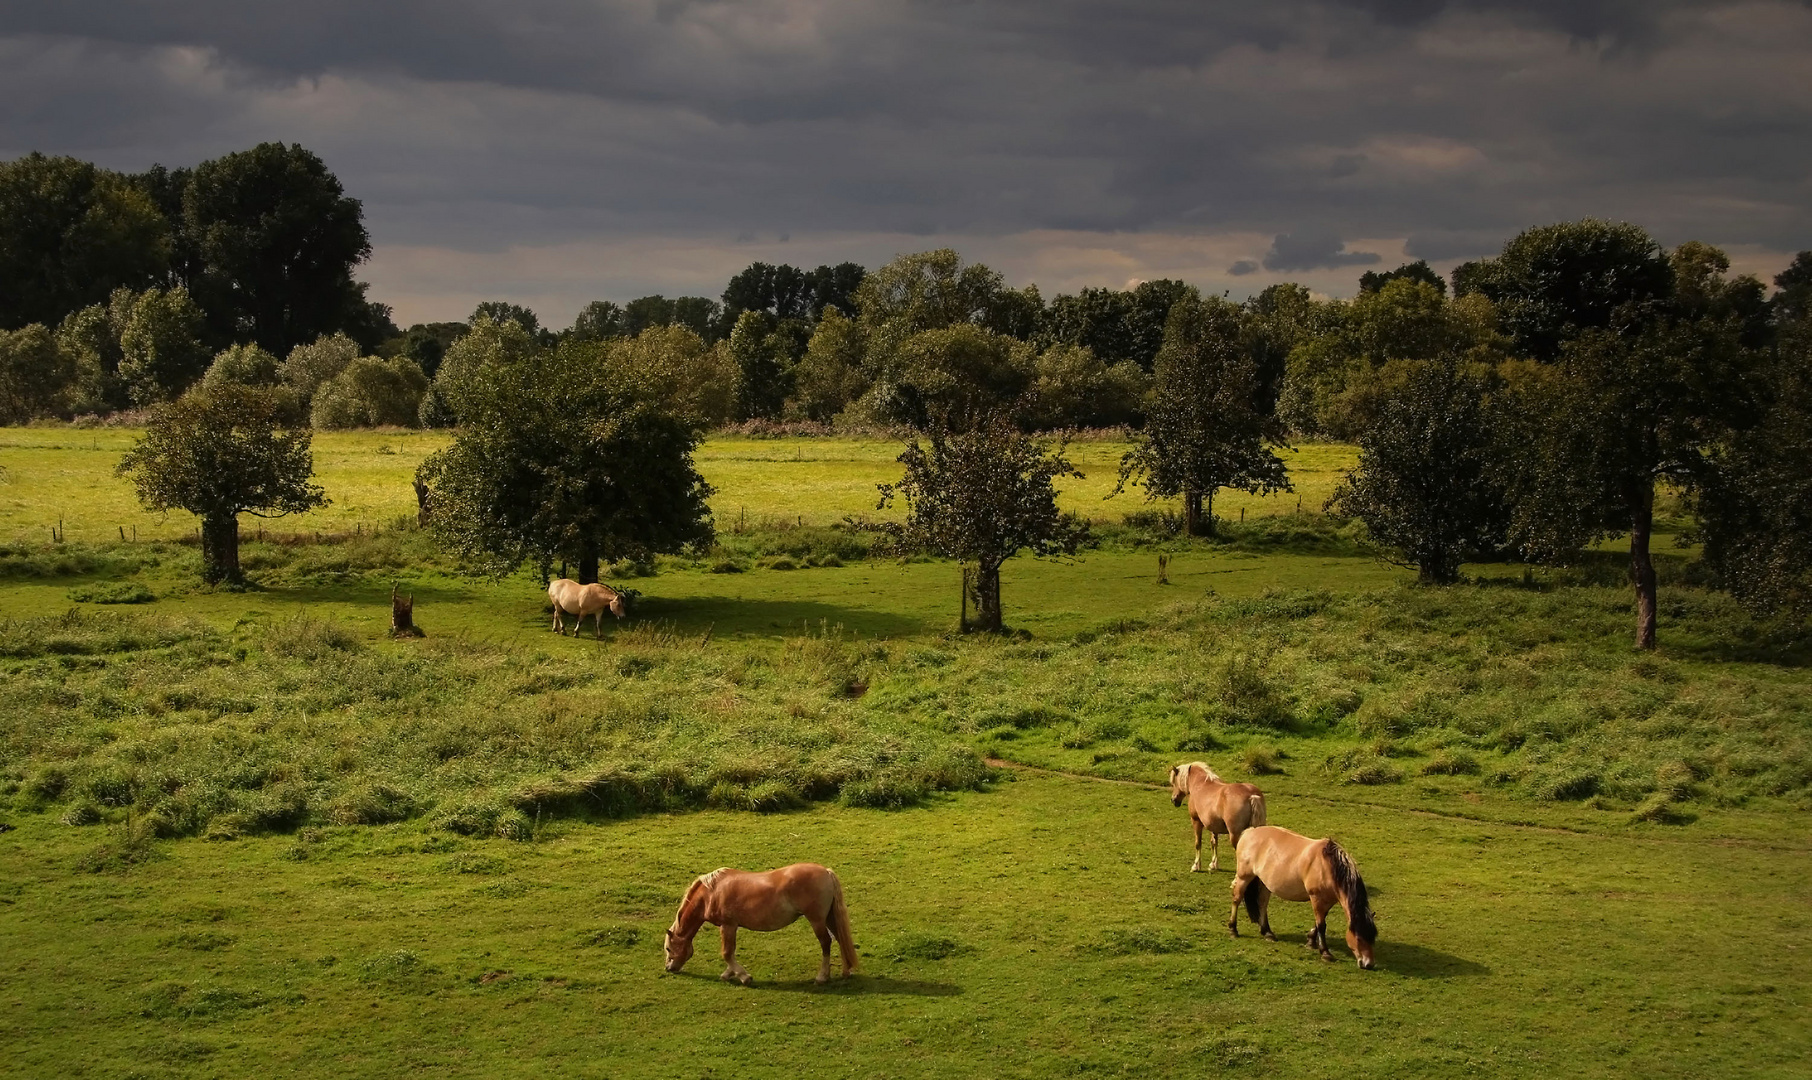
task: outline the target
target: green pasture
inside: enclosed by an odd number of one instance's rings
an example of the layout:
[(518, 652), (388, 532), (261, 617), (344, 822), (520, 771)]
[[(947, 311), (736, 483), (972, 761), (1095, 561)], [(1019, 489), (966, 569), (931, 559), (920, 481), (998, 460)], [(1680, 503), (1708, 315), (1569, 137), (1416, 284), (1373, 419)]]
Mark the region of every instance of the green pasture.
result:
[[(1801, 924), (1812, 890), (1804, 836), (1752, 843), (1502, 825), (1382, 806), (1348, 793), (1273, 798), (1272, 816), (1357, 851), (1380, 917), (1379, 971), (1322, 962), (1304, 946), (1307, 906), (1273, 903), (1277, 943), (1225, 935), (1228, 872), (1189, 874), (1185, 814), (1152, 788), (1027, 777), (896, 813), (829, 808), (774, 816), (710, 811), (594, 825), (552, 824), (527, 843), (450, 837), (410, 825), (321, 829), (231, 842), (170, 844), (127, 874), (71, 872), (103, 836), (33, 817), (0, 838), (0, 929), (10, 986), (0, 997), (4, 1075), (92, 1077), (332, 1076), (611, 1077), (856, 1075), (881, 1077), (1267, 1074), (1309, 1077), (1796, 1077), (1812, 1051)], [(719, 982), (713, 930), (681, 975), (661, 972), (659, 939), (689, 878), (718, 865), (766, 866), (799, 859), (832, 864), (845, 884), (863, 968), (852, 980), (815, 988), (816, 946), (806, 926), (740, 937), (739, 958), (759, 980), (750, 990)]]
[[(574, 639), (550, 635), (538, 578), (469, 576), (412, 527), (411, 470), (442, 436), (402, 431), (319, 436), (315, 452), (334, 508), (245, 535), (246, 591), (201, 587), (190, 523), (143, 514), (111, 469), (133, 432), (35, 427), (0, 431), (0, 822), (0, 971), (0, 1076), (397, 1076), (1194, 1075), (1215, 1070), (1298, 1076), (1801, 1076), (1812, 1047), (1800, 925), (1812, 895), (1812, 641), (1698, 586), (1684, 552), (1662, 551), (1661, 650), (1631, 653), (1629, 593), (1611, 553), (1564, 571), (1475, 565), (1463, 586), (1426, 590), (1294, 497), (1219, 503), (1231, 535), (1212, 544), (1118, 522), (1138, 496), (1106, 502), (1120, 446), (1078, 442), (1071, 453), (1089, 475), (1065, 500), (1100, 521), (1101, 545), (1070, 561), (1014, 560), (1003, 575), (1009, 637), (958, 636), (954, 565), (871, 557), (863, 536), (827, 526), (872, 509), (873, 484), (894, 477), (896, 446), (852, 440), (711, 440), (699, 460), (717, 493), (718, 550), (616, 573), (643, 595), (635, 618)], [(1302, 945), (1307, 908), (1274, 904), (1279, 943), (1225, 937), (1227, 872), (1190, 875), (1187, 819), (1155, 786), (1174, 762), (1197, 758), (1266, 787), (1272, 823), (1339, 839), (1359, 860), (1380, 914), (1379, 972), (1322, 963)], [(865, 971), (853, 981), (814, 988), (815, 943), (805, 926), (740, 941), (753, 990), (718, 983), (711, 930), (684, 975), (660, 972), (660, 935), (689, 879), (722, 864), (756, 868), (803, 860), (827, 862), (844, 878)], [(1313, 510), (1353, 458), (1349, 447), (1304, 447), (1297, 481)], [(386, 637), (391, 586), (414, 593), (422, 640)]]
[[(113, 475), (115, 465), (141, 432), (125, 428), (0, 427), (0, 541), (45, 541), (60, 522), (70, 543), (118, 540), (120, 527), (142, 540), (178, 538), (194, 533), (196, 520), (185, 512), (154, 516), (139, 508), (129, 482)], [(699, 470), (718, 492), (711, 502), (719, 529), (728, 532), (783, 523), (829, 525), (849, 516), (889, 517), (876, 510), (876, 484), (898, 480), (900, 443), (838, 438), (751, 439), (718, 437), (707, 440), (696, 456)], [(334, 503), (321, 511), (265, 523), (270, 532), (301, 533), (385, 529), (417, 511), (410, 481), (419, 462), (449, 441), (445, 433), (412, 431), (319, 432), (314, 439), (317, 479)], [(1353, 448), (1341, 445), (1307, 445), (1285, 453), (1297, 492), (1264, 497), (1224, 492), (1216, 502), (1216, 513), (1229, 519), (1290, 513), (1299, 508), (1318, 511), (1356, 457)], [(1126, 513), (1149, 508), (1141, 489), (1132, 488), (1111, 500), (1125, 443), (1086, 440), (1071, 445), (1069, 455), (1087, 478), (1063, 482), (1062, 506), (1091, 518), (1117, 520)], [(259, 523), (248, 516), (243, 527), (255, 536)]]

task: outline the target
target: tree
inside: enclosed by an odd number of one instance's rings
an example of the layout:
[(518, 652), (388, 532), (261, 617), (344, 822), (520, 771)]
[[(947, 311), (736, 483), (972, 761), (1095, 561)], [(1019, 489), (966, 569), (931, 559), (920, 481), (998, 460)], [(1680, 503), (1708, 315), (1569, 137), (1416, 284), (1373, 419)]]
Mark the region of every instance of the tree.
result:
[(1452, 272), (1456, 295), (1479, 291), (1495, 303), (1517, 354), (1546, 363), (1558, 360), (1564, 342), (1587, 330), (1608, 328), (1618, 309), (1662, 300), (1673, 292), (1673, 272), (1666, 254), (1647, 233), (1633, 225), (1588, 219), (1528, 229), (1507, 243), (1499, 257), (1462, 265)]
[(1507, 433), (1505, 459), (1512, 509), (1511, 538), (1533, 558), (1562, 559), (1600, 539), (1628, 532), (1630, 575), (1636, 598), (1636, 647), (1651, 650), (1656, 644), (1656, 576), (1650, 552), (1656, 487), (1661, 481), (1688, 485), (1744, 407), (1755, 354), (1744, 346), (1743, 296), (1757, 291), (1746, 279), (1726, 280), (1696, 249), (1683, 247), (1677, 267), (1690, 284), (1663, 301), (1624, 305), (1607, 326), (1587, 330), (1566, 342), (1552, 371), (1522, 371), (1510, 382), (1513, 429)]
[(0, 424), (15, 424), (63, 412), (66, 392), (75, 377), (75, 364), (48, 329), (40, 324), (32, 324), (15, 331), (0, 330)]
[(721, 311), (717, 302), (701, 297), (682, 297), (670, 300), (659, 294), (631, 300), (623, 309), (622, 336), (637, 337), (646, 330), (658, 327), (678, 326), (689, 330), (707, 344), (719, 339), (718, 324)]
[(280, 379), (294, 391), (304, 412), (310, 408), (314, 396), (321, 387), (336, 377), (359, 356), (359, 345), (343, 333), (322, 337), (309, 344), (295, 346), (279, 368)]
[(860, 323), (831, 308), (824, 312), (795, 371), (793, 408), (815, 421), (828, 421), (866, 393), (871, 382), (863, 366), (867, 352), (866, 334)]
[(122, 457), (117, 473), (131, 477), (142, 505), (155, 513), (181, 509), (200, 516), (203, 579), (211, 584), (244, 582), (238, 555), (238, 514), (272, 517), (304, 512), (328, 505), (323, 489), (312, 483), (311, 431), (286, 425), (284, 402), (272, 390), (231, 384), (197, 388), (175, 401), (155, 407), (143, 437)]
[(387, 426), (412, 427), (417, 425), (421, 401), (428, 387), (428, 380), (416, 362), (406, 357), (365, 357), (354, 360), (332, 379), (322, 385), (314, 396), (310, 415), (312, 425), (318, 429), (338, 429)]
[(737, 400), (734, 413), (737, 419), (778, 416), (791, 389), (792, 366), (784, 352), (782, 342), (774, 337), (774, 320), (765, 311), (750, 309), (742, 312), (727, 340), (727, 351), (737, 370)]
[(1129, 360), (1110, 365), (1104, 363), (1086, 347), (1058, 344), (1046, 349), (1036, 360), (1035, 377), (1022, 418), (1029, 429), (1048, 431), (1075, 428), (1097, 428), (1136, 423), (1143, 415), (1143, 398), (1149, 380), (1136, 364)]
[(393, 340), (393, 345), (385, 350), (385, 355), (400, 355), (416, 361), (430, 379), (435, 377), (445, 353), (470, 330), (469, 324), (461, 322), (438, 322), (412, 325), (407, 331)]
[(1391, 271), (1366, 271), (1360, 276), (1359, 285), (1361, 293), (1376, 293), (1393, 280), (1407, 280), (1423, 282), (1433, 287), (1444, 296), (1446, 291), (1446, 283), (1437, 272), (1433, 270), (1425, 260), (1418, 260), (1412, 263), (1404, 264)]
[(486, 368), (515, 366), (534, 355), (538, 347), (532, 335), (513, 319), (497, 322), (481, 315), (475, 318), (468, 331), (446, 351), (429, 390), (422, 399), (418, 421), (425, 427), (446, 427), (461, 422), (465, 414), (467, 392)]
[(1143, 484), (1149, 498), (1183, 497), (1186, 529), (1191, 534), (1214, 533), (1212, 499), (1217, 490), (1229, 487), (1256, 493), (1292, 490), (1284, 463), (1269, 448), (1283, 443), (1282, 426), (1261, 411), (1256, 366), (1249, 351), (1241, 346), (1240, 308), (1224, 299), (1191, 297), (1173, 305), (1156, 367), (1153, 400), (1144, 433), (1122, 459), (1118, 492), (1130, 481)]
[(884, 421), (924, 429), (966, 430), (996, 413), (1009, 414), (1019, 408), (1036, 375), (1035, 356), (1031, 345), (973, 324), (961, 323), (912, 334), (899, 341), (887, 355), (869, 357), (874, 381), (869, 392), (873, 412)]
[(694, 331), (679, 325), (649, 328), (633, 339), (618, 339), (597, 348), (574, 342), (564, 347), (570, 354), (590, 356), (658, 401), (672, 414), (703, 430), (728, 422), (736, 410), (738, 373), (726, 348), (708, 346)]
[(708, 544), (713, 536), (707, 500), (712, 491), (695, 470), (692, 458), (699, 436), (695, 427), (631, 374), (597, 363), (595, 351), (569, 346), (534, 354), (510, 366), (494, 365), (478, 368), (467, 391), (465, 422), (452, 445), (427, 459), (418, 472), (434, 511), (431, 528), (451, 550), (502, 575), (531, 559), (544, 575), (556, 561), (575, 563), (580, 582), (596, 582), (601, 563)]
[(121, 175), (72, 158), (32, 154), (0, 165), (0, 329), (16, 329), (32, 323), (55, 326), (74, 310), (104, 302), (116, 288), (142, 289), (157, 283), (168, 267), (171, 251), (169, 229), (154, 203)]
[(109, 322), (117, 328), (120, 354), (118, 376), (135, 404), (143, 406), (177, 398), (205, 373), (211, 355), (201, 339), (206, 316), (181, 286), (166, 289), (149, 289), (134, 295), (119, 289), (110, 303)]
[(952, 434), (937, 428), (928, 433), (926, 447), (915, 438), (898, 460), (906, 469), (900, 482), (880, 485), (879, 508), (888, 508), (896, 496), (905, 498), (908, 520), (894, 529), (898, 543), (907, 550), (929, 550), (975, 567), (973, 574), (965, 573), (968, 598), (976, 605), (975, 629), (1001, 631), (1000, 569), (1006, 560), (1025, 550), (1042, 557), (1074, 554), (1089, 535), (1085, 521), (1058, 511), (1053, 481), (1060, 477), (1084, 477), (1064, 456), (1062, 445), (1050, 453), (999, 415), (967, 431)]
[(184, 228), (204, 269), (193, 283), (194, 296), (206, 313), (216, 341), (250, 340), (276, 355), (285, 355), (297, 345), (370, 320), (363, 287), (352, 278), (352, 271), (372, 251), (358, 200), (346, 197), (338, 180), (317, 156), (300, 146), (273, 142), (202, 163), (193, 170), (183, 198)]
[(599, 341), (625, 335), (625, 313), (622, 307), (611, 301), (592, 301), (580, 310), (570, 331), (571, 335), (582, 340)]
[(273, 386), (280, 382), (280, 365), (276, 358), (255, 345), (236, 345), (218, 354), (208, 368), (203, 378), (203, 385), (214, 386), (229, 383), (250, 386)]
[(1773, 282), (1780, 291), (1771, 302), (1777, 320), (1784, 324), (1791, 324), (1812, 317), (1812, 251), (1800, 251), (1787, 269), (1774, 277)]
[(1491, 368), (1449, 357), (1431, 360), (1395, 361), (1403, 368), (1398, 389), (1385, 400), (1376, 421), (1360, 439), (1360, 462), (1329, 499), (1328, 510), (1362, 520), (1373, 540), (1393, 551), (1398, 562), (1416, 567), (1424, 584), (1449, 584), (1457, 579), (1461, 564), (1468, 556), (1502, 547), (1508, 525), (1504, 493), (1495, 481), (1494, 446), (1487, 403), (1493, 380)]
[(503, 301), (487, 301), (479, 303), (467, 321), (467, 325), (474, 325), (481, 319), (487, 319), (493, 322), (513, 322), (533, 337), (539, 337), (541, 330), (538, 316), (531, 310), (521, 305)]
[(1783, 341), (1762, 372), (1753, 417), (1712, 447), (1693, 482), (1691, 504), (1698, 523), (1694, 537), (1704, 542), (1704, 558), (1725, 588), (1758, 615), (1785, 614), (1802, 623), (1812, 620), (1812, 467), (1812, 328), (1812, 318), (1802, 314), (1783, 331)]

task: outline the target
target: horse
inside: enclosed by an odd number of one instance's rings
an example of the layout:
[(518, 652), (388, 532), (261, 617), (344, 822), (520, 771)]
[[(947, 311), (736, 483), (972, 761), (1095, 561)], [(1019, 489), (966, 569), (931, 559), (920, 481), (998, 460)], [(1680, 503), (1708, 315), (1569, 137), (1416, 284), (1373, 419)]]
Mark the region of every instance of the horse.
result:
[(857, 965), (856, 949), (840, 882), (833, 870), (817, 864), (800, 863), (765, 872), (750, 872), (724, 867), (698, 878), (691, 884), (665, 937), (665, 970), (676, 974), (693, 954), (693, 939), (705, 922), (719, 926), (725, 970), (720, 978), (751, 986), (753, 976), (734, 960), (738, 928), (764, 932), (785, 928), (803, 915), (810, 923), (821, 947), (821, 963), (815, 981), (820, 984), (830, 981), (830, 951), (833, 934), (840, 947), (844, 977), (855, 973)]
[(1196, 761), (1174, 766), (1170, 773), (1170, 787), (1173, 806), (1180, 805), (1187, 796), (1194, 833), (1194, 861), (1190, 871), (1200, 872), (1200, 851), (1204, 829), (1211, 834), (1211, 872), (1218, 869), (1218, 841), (1220, 835), (1227, 834), (1236, 850), (1241, 834), (1250, 827), (1264, 825), (1266, 821), (1264, 797), (1258, 787), (1248, 783), (1226, 783), (1204, 762)]
[(1228, 926), (1231, 936), (1238, 938), (1237, 919), (1242, 900), (1249, 916), (1266, 939), (1276, 941), (1268, 923), (1268, 902), (1273, 893), (1286, 900), (1311, 903), (1316, 922), (1306, 942), (1330, 962), (1333, 958), (1326, 945), (1326, 914), (1338, 902), (1347, 916), (1346, 942), (1363, 971), (1374, 967), (1373, 948), (1377, 934), (1364, 883), (1350, 855), (1332, 839), (1310, 839), (1280, 827), (1260, 826), (1247, 830), (1236, 846), (1238, 866), (1232, 886), (1232, 910)]
[(564, 633), (563, 615), (570, 614), (577, 615), (572, 632), (575, 637), (586, 616), (593, 617), (597, 638), (602, 639), (601, 613), (608, 608), (619, 621), (626, 616), (626, 606), (621, 595), (607, 586), (597, 583), (582, 585), (567, 578), (557, 578), (550, 582), (547, 593), (553, 608), (553, 623), (551, 629), (557, 633)]

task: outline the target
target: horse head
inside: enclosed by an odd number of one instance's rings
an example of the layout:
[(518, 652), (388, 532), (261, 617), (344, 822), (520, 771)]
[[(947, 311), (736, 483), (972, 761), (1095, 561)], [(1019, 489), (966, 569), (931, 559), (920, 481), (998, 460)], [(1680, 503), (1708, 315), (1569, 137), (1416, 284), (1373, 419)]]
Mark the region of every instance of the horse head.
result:
[(694, 939), (690, 937), (682, 937), (671, 928), (666, 931), (664, 946), (665, 952), (665, 970), (670, 973), (677, 973), (692, 955), (694, 950)]
[(1208, 779), (1216, 781), (1220, 779), (1204, 762), (1196, 761), (1174, 766), (1170, 774), (1170, 784), (1173, 806), (1180, 806), (1188, 793), (1191, 781), (1191, 773), (1198, 767)]

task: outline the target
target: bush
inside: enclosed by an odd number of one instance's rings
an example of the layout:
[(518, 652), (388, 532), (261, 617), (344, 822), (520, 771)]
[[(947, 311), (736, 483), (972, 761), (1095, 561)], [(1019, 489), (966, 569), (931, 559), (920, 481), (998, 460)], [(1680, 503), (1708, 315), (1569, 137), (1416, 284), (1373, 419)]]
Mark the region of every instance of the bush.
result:
[(1282, 752), (1272, 747), (1254, 746), (1246, 749), (1242, 755), (1241, 762), (1246, 773), (1250, 775), (1269, 775), (1280, 774), (1284, 771), (1279, 763)]
[(311, 423), (318, 429), (338, 429), (385, 426), (413, 427), (418, 423), (422, 401), (429, 382), (416, 361), (403, 357), (389, 359), (366, 357), (354, 361), (315, 393), (311, 410)]
[(1424, 775), (1477, 775), (1480, 771), (1480, 766), (1475, 757), (1462, 751), (1441, 751), (1424, 763), (1420, 771)]

